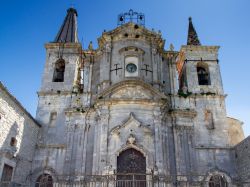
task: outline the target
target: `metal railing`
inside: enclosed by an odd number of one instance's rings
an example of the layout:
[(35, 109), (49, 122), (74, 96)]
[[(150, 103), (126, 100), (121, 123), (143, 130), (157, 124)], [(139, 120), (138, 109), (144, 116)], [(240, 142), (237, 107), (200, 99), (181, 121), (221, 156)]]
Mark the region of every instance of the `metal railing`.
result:
[(0, 181), (0, 187), (29, 187), (27, 185), (23, 184), (19, 184), (14, 182), (8, 181)]
[[(216, 182), (211, 180), (207, 181), (205, 180), (206, 176), (198, 175), (200, 176), (188, 176), (184, 175), (172, 176), (164, 176), (148, 174), (112, 174), (110, 175), (97, 175), (75, 176), (53, 176), (53, 181), (48, 181), (42, 180), (35, 183), (25, 185), (7, 182), (0, 182), (0, 187), (230, 187), (227, 183), (218, 185), (213, 182)], [(250, 182), (246, 182), (238, 183), (236, 181), (235, 186), (240, 187), (244, 186), (245, 187), (250, 187)]]

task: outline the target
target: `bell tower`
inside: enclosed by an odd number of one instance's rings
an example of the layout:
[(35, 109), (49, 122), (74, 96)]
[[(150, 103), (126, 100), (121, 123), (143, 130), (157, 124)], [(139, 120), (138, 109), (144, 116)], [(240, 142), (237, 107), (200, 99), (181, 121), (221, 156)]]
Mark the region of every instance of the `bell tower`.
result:
[(81, 49), (81, 45), (78, 41), (77, 22), (77, 11), (72, 8), (67, 9), (67, 14), (61, 27), (58, 33), (53, 42), (45, 44), (46, 52), (46, 62), (42, 82), (41, 92), (57, 92), (72, 91), (74, 86), (80, 84), (78, 79), (80, 74), (78, 69), (80, 65), (80, 58), (79, 60)]
[(201, 44), (196, 31), (193, 25), (191, 17), (189, 19), (188, 37), (187, 40), (187, 45), (182, 46), (180, 52), (178, 64), (179, 82), (180, 90), (185, 92), (186, 91), (198, 94), (204, 94), (208, 93), (222, 95), (223, 93), (223, 89), (221, 77), (220, 70), (218, 62), (218, 54), (219, 46), (205, 46)]
[(196, 119), (198, 123), (194, 125), (197, 132), (200, 132), (195, 134), (197, 146), (209, 147), (222, 145), (227, 146), (229, 145), (229, 140), (227, 130), (229, 126), (227, 122), (227, 118), (225, 106), (225, 100), (218, 58), (218, 54), (219, 46), (206, 46), (201, 44), (191, 18), (189, 18), (189, 23), (187, 45), (182, 46), (178, 57), (177, 66), (179, 77), (179, 91), (178, 95), (192, 98), (193, 100), (194, 109), (197, 113)]
[(78, 42), (77, 21), (77, 11), (72, 8), (67, 9), (67, 14), (60, 29), (53, 42), (45, 43), (46, 53), (46, 59), (42, 81), (42, 85), (40, 91), (38, 92), (39, 100), (37, 111), (37, 118), (41, 123), (49, 126), (53, 126), (54, 120), (59, 118), (60, 113), (63, 113), (64, 108), (67, 108), (70, 102), (68, 102), (72, 94), (76, 89), (79, 90), (81, 86), (81, 59), (82, 45)]

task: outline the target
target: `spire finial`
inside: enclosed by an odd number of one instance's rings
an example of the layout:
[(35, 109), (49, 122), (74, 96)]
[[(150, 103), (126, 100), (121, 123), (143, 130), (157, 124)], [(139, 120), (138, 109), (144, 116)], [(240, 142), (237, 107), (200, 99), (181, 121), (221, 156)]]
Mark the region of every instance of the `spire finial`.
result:
[(93, 50), (93, 44), (91, 40), (88, 46), (88, 50)]
[(67, 9), (67, 14), (61, 27), (54, 41), (54, 42), (59, 43), (78, 43), (78, 39), (77, 24), (77, 10), (71, 7)]
[(192, 18), (190, 16), (189, 19), (189, 25), (188, 32), (187, 45), (201, 45), (200, 41), (199, 40), (198, 36), (192, 22)]

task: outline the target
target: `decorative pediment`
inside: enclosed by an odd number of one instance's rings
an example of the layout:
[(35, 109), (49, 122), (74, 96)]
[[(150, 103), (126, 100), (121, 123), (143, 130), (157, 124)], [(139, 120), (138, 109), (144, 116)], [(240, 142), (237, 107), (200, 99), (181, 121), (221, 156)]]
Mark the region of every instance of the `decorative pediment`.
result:
[(133, 113), (131, 112), (128, 119), (121, 125), (119, 125), (111, 129), (110, 134), (120, 134), (121, 130), (127, 127), (128, 128), (140, 128), (142, 129), (144, 133), (149, 133), (149, 134), (153, 131), (147, 126), (142, 124), (140, 121), (136, 119)]
[(129, 87), (130, 86), (117, 90), (118, 91), (113, 94), (112, 93), (111, 98), (122, 99), (127, 99), (131, 98), (136, 99), (153, 99), (153, 95), (149, 92), (144, 89), (140, 86), (133, 86)]
[(105, 46), (106, 42), (123, 40), (124, 39), (136, 39), (143, 40), (149, 43), (153, 41), (154, 41), (154, 43), (158, 45), (160, 49), (163, 49), (165, 42), (162, 37), (161, 32), (157, 31), (149, 30), (146, 28), (130, 22), (118, 27), (113, 30), (107, 32), (103, 32), (101, 37), (98, 40), (99, 47), (102, 48)]
[(140, 80), (126, 80), (113, 85), (105, 90), (100, 94), (98, 98), (101, 99), (103, 98), (108, 99), (108, 98), (115, 99), (120, 99), (129, 100), (127, 99), (135, 100), (146, 99), (151, 100), (166, 99), (167, 97), (161, 92), (156, 89), (150, 85)]

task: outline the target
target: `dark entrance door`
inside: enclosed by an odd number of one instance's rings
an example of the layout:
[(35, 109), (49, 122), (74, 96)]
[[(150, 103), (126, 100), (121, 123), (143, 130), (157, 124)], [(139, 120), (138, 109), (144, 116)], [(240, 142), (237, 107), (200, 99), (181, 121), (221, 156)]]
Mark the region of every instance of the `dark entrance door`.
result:
[(6, 164), (4, 164), (2, 175), (1, 179), (0, 184), (1, 187), (8, 187), (10, 185), (12, 177), (13, 169), (14, 168)]
[(51, 175), (47, 174), (44, 174), (42, 175), (37, 179), (35, 187), (53, 187), (53, 180)]
[(117, 174), (118, 172), (117, 179), (117, 186), (120, 187), (145, 187), (146, 185), (146, 159), (142, 153), (136, 150), (131, 148), (124, 151), (117, 157)]

